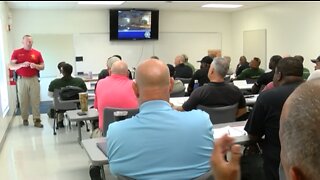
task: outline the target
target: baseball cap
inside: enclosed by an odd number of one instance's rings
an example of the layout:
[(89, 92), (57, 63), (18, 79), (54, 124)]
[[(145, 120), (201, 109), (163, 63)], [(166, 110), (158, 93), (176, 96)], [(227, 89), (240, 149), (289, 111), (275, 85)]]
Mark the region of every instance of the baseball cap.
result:
[(211, 64), (213, 60), (210, 56), (207, 56), (203, 57), (200, 61), (196, 61), (199, 62), (209, 64)]
[(121, 60), (117, 57), (113, 56), (113, 57), (108, 58), (107, 63), (107, 68), (110, 69), (111, 69), (112, 66), (114, 62), (119, 61)]
[(313, 63), (320, 62), (320, 56), (319, 56), (315, 59), (311, 59), (311, 60)]

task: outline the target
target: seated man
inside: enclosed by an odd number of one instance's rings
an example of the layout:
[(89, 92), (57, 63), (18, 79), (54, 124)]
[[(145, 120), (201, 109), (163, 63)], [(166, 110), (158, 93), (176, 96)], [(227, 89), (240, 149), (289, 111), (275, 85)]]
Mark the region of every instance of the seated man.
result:
[(192, 77), (192, 78), (189, 83), (188, 88), (187, 95), (189, 95), (193, 92), (195, 83), (195, 79), (196, 81), (197, 79), (199, 86), (203, 86), (205, 84), (209, 82), (208, 75), (209, 68), (211, 63), (212, 63), (213, 59), (209, 56), (204, 56), (201, 61), (197, 61), (201, 63), (200, 68), (200, 69), (195, 72)]
[[(316, 79), (302, 84), (288, 97), (283, 107), (281, 115), (279, 136), (281, 145), (281, 163), (283, 167), (284, 173), (283, 175), (280, 168), (280, 177), (284, 177), (288, 180), (314, 180), (320, 178), (320, 166), (319, 162), (320, 152), (320, 143), (319, 139), (320, 135), (319, 127), (320, 121), (320, 111), (314, 109), (314, 107), (320, 107), (320, 101), (319, 91), (320, 87), (320, 80)], [(236, 180), (240, 179), (240, 158), (241, 154), (239, 145), (233, 145), (233, 138), (224, 136), (216, 141), (215, 142), (215, 147), (211, 157), (211, 163), (215, 180)], [(230, 149), (231, 145), (231, 160), (227, 163), (224, 158), (226, 153), (226, 149)]]
[(248, 63), (246, 58), (245, 56), (242, 56), (239, 58), (239, 62), (236, 68), (236, 77), (240, 75), (242, 71), (248, 68), (249, 68), (249, 63)]
[[(58, 78), (50, 82), (48, 89), (48, 96), (53, 97), (54, 88), (55, 89), (61, 89), (62, 87), (71, 86), (76, 86), (81, 88), (85, 91), (87, 91), (87, 88), (85, 83), (82, 78), (74, 77), (71, 76), (73, 69), (72, 65), (71, 65), (67, 63), (63, 63), (60, 69), (63, 76), (62, 78)], [(58, 117), (58, 127), (64, 127), (63, 122), (63, 114), (59, 114)]]
[(315, 68), (314, 66), (315, 71), (311, 73), (307, 80), (309, 81), (310, 80), (320, 78), (320, 57), (319, 55), (316, 59), (312, 59), (311, 62), (315, 63)]
[[(310, 73), (309, 68), (308, 70), (305, 66), (303, 69), (303, 79), (306, 80), (307, 80), (310, 75)], [(295, 58), (301, 62), (303, 65), (304, 59), (304, 57), (300, 55), (295, 55), (294, 58)]]
[(94, 107), (98, 110), (99, 114), (99, 129), (102, 130), (103, 128), (103, 112), (105, 107), (124, 108), (138, 108), (138, 101), (133, 91), (132, 86), (133, 81), (128, 78), (128, 68), (127, 64), (123, 61), (117, 61), (113, 63), (113, 64), (109, 72), (110, 76), (100, 80), (97, 84), (95, 94)]
[(198, 88), (193, 92), (188, 100), (180, 107), (173, 107), (180, 111), (190, 111), (200, 105), (211, 107), (216, 107), (227, 106), (232, 105), (238, 103), (238, 109), (236, 117), (239, 117), (246, 113), (246, 104), (245, 99), (243, 95), (239, 89), (235, 86), (224, 82), (224, 78), (228, 71), (229, 67), (229, 63), (223, 58), (215, 58), (212, 62), (210, 68), (208, 72), (208, 76), (210, 80), (208, 84)]
[(136, 81), (133, 85), (134, 92), (139, 99), (140, 107), (140, 112), (135, 116), (131, 118), (113, 123), (109, 127), (107, 134), (107, 154), (109, 161), (110, 170), (112, 174), (125, 176), (136, 179), (166, 179), (170, 180), (189, 179), (193, 179), (202, 175), (208, 172), (210, 168), (209, 161), (210, 155), (213, 148), (213, 138), (212, 125), (208, 114), (199, 110), (195, 110), (188, 112), (178, 112), (172, 109), (169, 103), (170, 92), (173, 85), (173, 81), (170, 77), (168, 67), (161, 61), (152, 59), (143, 62), (137, 67)]
[[(180, 80), (174, 80), (174, 83), (173, 88), (171, 94), (174, 93), (180, 92), (185, 90), (185, 87), (182, 81)], [(174, 78), (175, 70), (176, 69), (172, 66), (174, 65), (168, 64), (167, 65), (169, 69), (170, 77), (173, 78)]]
[(275, 70), (275, 68), (277, 65), (280, 59), (282, 59), (282, 57), (278, 55), (275, 55), (271, 57), (269, 63), (269, 69), (271, 69), (271, 71), (263, 74), (260, 76), (254, 84), (251, 91), (253, 94), (257, 94), (262, 90), (261, 87), (263, 87), (267, 85), (268, 83), (272, 82)]
[(175, 65), (175, 69), (176, 73), (175, 74), (175, 78), (191, 78), (193, 73), (192, 69), (189, 66), (185, 65), (185, 60), (183, 55), (178, 55), (175, 59), (174, 63)]
[[(101, 70), (101, 71), (98, 75), (98, 82), (101, 78), (102, 79), (106, 77), (109, 76), (109, 71), (111, 68), (113, 63), (117, 61), (122, 60), (121, 56), (119, 55), (114, 55), (110, 57), (109, 57), (107, 61), (107, 69), (105, 69)], [(128, 70), (128, 75), (129, 79), (132, 79), (132, 75), (130, 70)]]
[(259, 58), (255, 57), (250, 61), (249, 66), (251, 68), (248, 68), (242, 71), (236, 78), (238, 80), (252, 79), (256, 79), (260, 77), (264, 72), (264, 70), (259, 68), (261, 61)]
[(111, 57), (109, 57), (107, 61), (107, 69), (105, 69), (101, 70), (101, 71), (98, 75), (98, 82), (101, 78), (102, 79), (106, 77), (109, 76), (109, 72), (111, 69), (113, 63), (117, 61), (120, 61), (121, 59), (117, 57), (113, 56)]
[(184, 64), (187, 66), (189, 66), (192, 70), (193, 74), (195, 72), (195, 68), (192, 64), (188, 62), (188, 56), (186, 54), (182, 54), (183, 57), (185, 62)]
[(279, 165), (280, 161), (280, 153), (279, 130), (279, 123), (281, 111), (284, 103), (289, 95), (293, 92), (295, 88), (303, 82), (303, 66), (301, 62), (292, 57), (288, 57), (280, 60), (276, 68), (275, 73), (273, 81), (275, 88), (261, 93), (258, 98), (248, 119), (245, 129), (248, 133), (251, 139), (256, 140), (260, 140), (264, 136), (262, 149), (263, 153), (264, 165), (264, 171), (267, 179), (279, 179), (278, 172)]

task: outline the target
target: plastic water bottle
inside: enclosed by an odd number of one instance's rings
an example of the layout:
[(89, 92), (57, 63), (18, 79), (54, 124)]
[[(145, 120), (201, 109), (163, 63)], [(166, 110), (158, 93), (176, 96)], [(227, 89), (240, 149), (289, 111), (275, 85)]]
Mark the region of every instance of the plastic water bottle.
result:
[(198, 79), (197, 81), (196, 79), (194, 83), (193, 90), (194, 90), (199, 87)]

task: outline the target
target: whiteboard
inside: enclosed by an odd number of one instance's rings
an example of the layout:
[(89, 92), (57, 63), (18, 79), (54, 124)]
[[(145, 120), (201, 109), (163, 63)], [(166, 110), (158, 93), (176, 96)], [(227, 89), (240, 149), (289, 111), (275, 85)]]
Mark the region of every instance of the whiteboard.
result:
[(126, 61), (130, 69), (136, 66), (142, 61), (153, 55), (157, 56), (166, 63), (173, 64), (174, 58), (178, 55), (183, 53), (187, 54), (189, 58), (189, 62), (193, 64), (198, 68), (196, 61), (201, 60), (202, 57), (207, 55), (207, 49), (221, 49), (222, 45), (221, 46), (222, 38), (221, 33), (211, 32), (192, 32), (188, 33), (184, 32), (163, 32), (159, 34), (159, 40), (141, 41), (109, 41), (109, 33), (103, 34), (74, 34), (73, 39), (75, 56), (82, 56), (84, 61), (76, 62), (76, 71), (87, 73), (91, 71), (95, 74), (100, 72), (102, 69), (106, 68), (106, 62), (108, 57), (116, 54), (121, 55), (123, 60)]
[(64, 61), (74, 65), (74, 58), (73, 35), (71, 34), (32, 34), (34, 43), (33, 47), (41, 52), (42, 56), (44, 60), (45, 68), (43, 71), (40, 71), (40, 77), (43, 78), (52, 77), (56, 77), (60, 73), (57, 67), (58, 63), (62, 61)]

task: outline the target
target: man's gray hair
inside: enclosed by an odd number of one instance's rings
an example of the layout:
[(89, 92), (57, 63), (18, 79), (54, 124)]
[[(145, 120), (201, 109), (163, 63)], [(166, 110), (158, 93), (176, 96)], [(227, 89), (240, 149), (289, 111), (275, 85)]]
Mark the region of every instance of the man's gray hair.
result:
[(282, 133), (280, 135), (281, 137), (282, 147), (281, 147), (284, 152), (285, 159), (289, 166), (294, 166), (299, 168), (306, 177), (306, 178), (311, 180), (315, 180), (319, 179), (320, 175), (320, 133), (319, 129), (320, 125), (320, 90), (320, 79), (308, 81), (299, 86), (289, 98), (288, 115), (281, 126)]
[(229, 64), (224, 58), (220, 57), (215, 57), (217, 58), (214, 58), (211, 64), (211, 66), (215, 71), (218, 74), (222, 77), (225, 77), (229, 69)]

